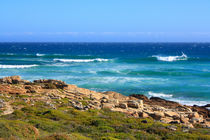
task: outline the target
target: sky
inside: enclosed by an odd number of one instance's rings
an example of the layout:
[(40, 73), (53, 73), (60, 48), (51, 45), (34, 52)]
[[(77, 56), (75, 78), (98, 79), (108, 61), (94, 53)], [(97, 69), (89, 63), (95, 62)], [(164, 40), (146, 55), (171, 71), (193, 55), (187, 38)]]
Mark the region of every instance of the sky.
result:
[(2, 0), (0, 3), (0, 42), (210, 42), (210, 0), (130, 0), (29, 0)]

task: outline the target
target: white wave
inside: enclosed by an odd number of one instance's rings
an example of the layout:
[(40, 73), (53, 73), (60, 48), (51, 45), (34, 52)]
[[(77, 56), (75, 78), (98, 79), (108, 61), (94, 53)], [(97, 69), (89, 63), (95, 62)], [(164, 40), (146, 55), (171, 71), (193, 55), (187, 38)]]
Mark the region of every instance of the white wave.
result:
[(158, 59), (156, 60), (163, 61), (168, 61), (169, 62), (183, 60), (187, 60), (188, 58), (186, 54), (182, 53), (182, 55), (180, 56), (162, 56), (154, 55), (151, 57), (155, 57)]
[(172, 94), (156, 93), (149, 91), (148, 94), (151, 98), (151, 96), (156, 97), (164, 98), (171, 101), (177, 102), (183, 105), (188, 105), (192, 106), (194, 105), (203, 106), (210, 103), (208, 102), (210, 101), (201, 101), (194, 99), (196, 100), (192, 99), (187, 99), (182, 97), (174, 98)]
[(0, 68), (4, 69), (15, 68), (28, 68), (37, 66), (39, 65), (0, 65)]
[(67, 62), (105, 62), (110, 60), (108, 59), (97, 58), (95, 59), (53, 59), (54, 61)]
[(45, 56), (45, 54), (43, 54), (37, 53), (36, 56)]
[(203, 106), (209, 104), (209, 101), (203, 101), (193, 100), (178, 98), (180, 99), (174, 99), (174, 98), (169, 100), (174, 101), (184, 105), (188, 105), (193, 106), (194, 105)]
[(150, 96), (159, 97), (168, 98), (172, 98), (174, 96), (172, 94), (168, 94), (160, 93), (156, 93), (149, 91), (148, 94)]

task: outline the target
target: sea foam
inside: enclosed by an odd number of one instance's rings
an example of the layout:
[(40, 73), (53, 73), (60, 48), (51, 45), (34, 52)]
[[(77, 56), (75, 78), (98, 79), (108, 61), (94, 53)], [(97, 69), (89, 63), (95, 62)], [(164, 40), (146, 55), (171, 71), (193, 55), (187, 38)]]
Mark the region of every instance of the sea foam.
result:
[(37, 53), (36, 56), (45, 56), (45, 54), (43, 54)]
[(168, 98), (172, 98), (174, 96), (171, 94), (167, 94), (161, 93), (157, 93), (149, 91), (148, 94), (150, 96), (159, 97)]
[(54, 61), (67, 62), (106, 62), (110, 60), (108, 59), (97, 58), (95, 59), (53, 59)]
[(155, 57), (158, 59), (156, 60), (163, 61), (168, 61), (169, 62), (183, 60), (187, 60), (188, 58), (186, 54), (182, 53), (182, 55), (180, 56), (164, 56), (154, 55), (151, 57)]
[(4, 69), (15, 68), (28, 68), (37, 66), (39, 65), (0, 65), (0, 68)]

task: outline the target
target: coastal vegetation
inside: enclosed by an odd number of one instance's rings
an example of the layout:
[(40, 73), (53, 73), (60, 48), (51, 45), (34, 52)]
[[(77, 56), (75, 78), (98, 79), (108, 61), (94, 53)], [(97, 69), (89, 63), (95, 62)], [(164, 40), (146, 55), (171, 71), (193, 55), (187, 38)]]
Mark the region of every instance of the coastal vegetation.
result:
[[(74, 97), (70, 100), (70, 90), (66, 91), (65, 84), (61, 84), (60, 82), (52, 80), (49, 87), (47, 83), (41, 84), (45, 81), (36, 81), (36, 83), (28, 83), (25, 81), (20, 81), (13, 77), (10, 84), (8, 84), (10, 79), (7, 79), (7, 83), (2, 83), (0, 89), (1, 114), (0, 119), (0, 139), (19, 140), (19, 139), (28, 140), (84, 140), (150, 140), (165, 140), (163, 139), (178, 140), (186, 139), (195, 140), (206, 140), (210, 139), (210, 129), (204, 127), (198, 123), (193, 125), (191, 128), (181, 123), (164, 123), (155, 119), (151, 116), (145, 117), (136, 117), (124, 112), (114, 111), (110, 108), (106, 106), (101, 108), (93, 107), (85, 109), (79, 108), (82, 106), (88, 106), (91, 101), (97, 100), (92, 94), (89, 98), (81, 95), (78, 91), (82, 93), (82, 89), (74, 90)], [(73, 102), (80, 102), (81, 104), (75, 106)], [(130, 104), (130, 109), (136, 108)], [(63, 96), (64, 92), (69, 96)], [(23, 88), (28, 89), (24, 92)], [(84, 91), (88, 92), (89, 90), (84, 89)], [(54, 96), (55, 94), (62, 98)], [(117, 98), (121, 99), (119, 94)], [(17, 82), (17, 85), (12, 84)], [(72, 88), (76, 86), (71, 86)]]

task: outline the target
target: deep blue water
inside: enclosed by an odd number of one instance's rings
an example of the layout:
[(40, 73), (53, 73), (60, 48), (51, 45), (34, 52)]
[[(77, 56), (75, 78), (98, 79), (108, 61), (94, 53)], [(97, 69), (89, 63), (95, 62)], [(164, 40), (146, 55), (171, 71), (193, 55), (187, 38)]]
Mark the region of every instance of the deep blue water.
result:
[(24, 79), (33, 80), (43, 78), (47, 79), (49, 78), (62, 80), (70, 84), (75, 84), (82, 87), (98, 91), (105, 91), (110, 90), (119, 92), (127, 95), (135, 93), (144, 94), (148, 96), (156, 96), (180, 102), (186, 104), (197, 104), (201, 105), (210, 103), (210, 43), (0, 43), (0, 77), (15, 75), (21, 75)]

